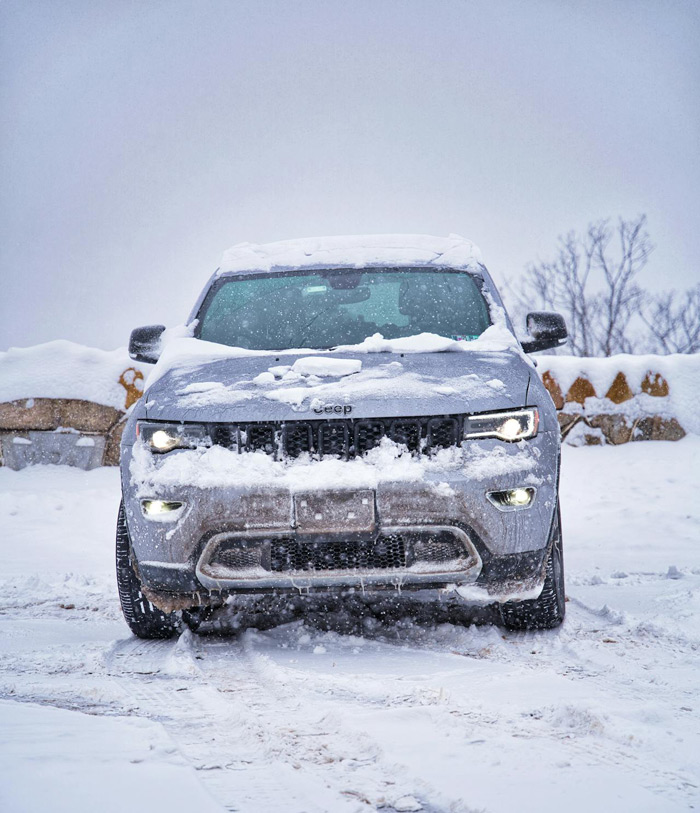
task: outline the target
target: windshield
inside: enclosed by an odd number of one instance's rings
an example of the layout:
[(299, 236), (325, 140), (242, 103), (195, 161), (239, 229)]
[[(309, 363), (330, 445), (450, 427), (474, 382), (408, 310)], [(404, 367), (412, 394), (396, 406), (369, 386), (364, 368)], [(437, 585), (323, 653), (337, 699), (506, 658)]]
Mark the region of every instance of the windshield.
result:
[(427, 332), (458, 340), (470, 340), (478, 337), (490, 324), (489, 311), (476, 278), (465, 272), (416, 268), (355, 270), (346, 268), (341, 270), (307, 271), (223, 278), (212, 286), (200, 310), (197, 334), (203, 340), (255, 350), (278, 350), (294, 348), (325, 349), (343, 344), (357, 344), (377, 332), (387, 339), (401, 338)]

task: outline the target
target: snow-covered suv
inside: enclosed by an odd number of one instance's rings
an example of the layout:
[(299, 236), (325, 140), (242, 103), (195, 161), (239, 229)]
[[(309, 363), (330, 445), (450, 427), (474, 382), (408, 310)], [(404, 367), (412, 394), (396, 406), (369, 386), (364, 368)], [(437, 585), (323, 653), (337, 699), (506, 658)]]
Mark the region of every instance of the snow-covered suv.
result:
[(472, 618), (482, 607), (496, 608), (501, 623), (510, 628), (548, 628), (560, 624), (564, 615), (564, 580), (558, 498), (560, 439), (555, 408), (526, 353), (557, 346), (566, 340), (566, 325), (558, 314), (533, 313), (528, 316), (528, 338), (519, 343), (497, 291), (474, 246), (461, 237), (389, 236), (326, 238), (234, 247), (205, 287), (185, 327), (168, 330), (156, 325), (132, 331), (131, 358), (156, 364), (124, 430), (121, 449), (122, 502), (117, 526), (117, 576), (124, 617), (138, 637), (168, 637), (185, 622), (194, 629), (218, 607), (244, 605), (273, 596), (287, 608), (320, 598), (375, 601), (414, 599), (454, 618)]

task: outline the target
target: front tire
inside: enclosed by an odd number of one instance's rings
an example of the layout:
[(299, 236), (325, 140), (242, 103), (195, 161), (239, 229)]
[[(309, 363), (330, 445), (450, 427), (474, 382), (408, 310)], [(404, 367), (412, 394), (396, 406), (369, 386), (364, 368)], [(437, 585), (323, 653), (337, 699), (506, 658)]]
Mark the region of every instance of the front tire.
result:
[(167, 614), (156, 607), (146, 598), (141, 589), (141, 583), (132, 565), (132, 553), (124, 506), (122, 501), (119, 510), (116, 535), (116, 571), (118, 591), (123, 615), (127, 624), (134, 635), (143, 639), (166, 639), (172, 637), (178, 630), (178, 620), (174, 613)]
[(508, 630), (539, 630), (555, 628), (563, 622), (565, 615), (565, 585), (561, 525), (558, 505), (552, 529), (552, 542), (549, 556), (546, 565), (544, 586), (540, 595), (537, 599), (514, 602), (507, 602), (501, 606), (502, 625)]

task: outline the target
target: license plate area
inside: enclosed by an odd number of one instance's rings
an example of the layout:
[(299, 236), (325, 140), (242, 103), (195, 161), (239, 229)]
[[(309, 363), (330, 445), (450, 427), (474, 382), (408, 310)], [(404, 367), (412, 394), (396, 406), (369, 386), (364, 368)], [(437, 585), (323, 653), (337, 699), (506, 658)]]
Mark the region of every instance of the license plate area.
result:
[(376, 519), (374, 490), (344, 491), (302, 493), (294, 495), (294, 509), (296, 529), (299, 534), (315, 533), (373, 533), (376, 529)]

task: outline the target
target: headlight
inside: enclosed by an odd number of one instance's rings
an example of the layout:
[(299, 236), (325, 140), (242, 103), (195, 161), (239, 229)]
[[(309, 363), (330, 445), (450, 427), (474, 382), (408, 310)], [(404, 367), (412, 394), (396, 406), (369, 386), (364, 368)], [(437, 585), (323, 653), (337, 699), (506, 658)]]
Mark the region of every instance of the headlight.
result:
[(181, 424), (139, 421), (137, 425), (137, 432), (142, 441), (155, 453), (164, 453), (176, 449), (189, 449), (201, 446), (207, 446), (211, 444), (206, 426), (202, 424)]
[(534, 437), (537, 433), (539, 421), (538, 409), (533, 407), (496, 413), (471, 415), (465, 418), (464, 427), (464, 438), (495, 438), (509, 442), (513, 442)]

